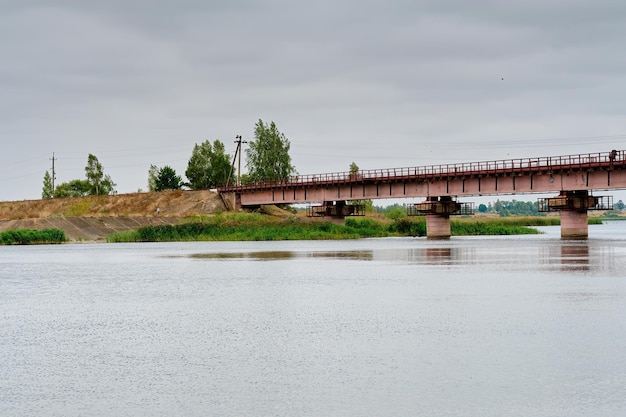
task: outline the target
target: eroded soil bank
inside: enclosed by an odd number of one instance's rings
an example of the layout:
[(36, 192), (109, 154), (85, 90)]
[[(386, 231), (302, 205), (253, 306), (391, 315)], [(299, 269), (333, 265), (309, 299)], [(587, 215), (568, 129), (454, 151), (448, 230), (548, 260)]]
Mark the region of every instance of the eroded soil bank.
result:
[(183, 191), (177, 190), (149, 193), (138, 193), (118, 195), (55, 199), (8, 202), (0, 202), (0, 231), (19, 229), (41, 229), (54, 228), (63, 230), (71, 241), (101, 241), (114, 232), (137, 229), (149, 225), (175, 224), (188, 217), (213, 214), (224, 210), (224, 205), (217, 194), (208, 190), (192, 191)]

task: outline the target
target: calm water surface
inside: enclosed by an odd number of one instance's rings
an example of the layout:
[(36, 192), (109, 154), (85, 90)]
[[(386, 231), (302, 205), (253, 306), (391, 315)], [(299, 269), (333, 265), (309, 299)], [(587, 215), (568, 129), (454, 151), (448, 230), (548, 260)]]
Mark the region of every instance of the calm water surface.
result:
[(87, 244), (28, 247), (0, 247), (0, 416), (583, 416), (626, 416), (626, 221), (591, 227), (588, 241), (561, 241), (558, 227), (545, 228), (542, 236), (454, 238), (446, 242), (407, 238), (331, 241), (141, 244)]

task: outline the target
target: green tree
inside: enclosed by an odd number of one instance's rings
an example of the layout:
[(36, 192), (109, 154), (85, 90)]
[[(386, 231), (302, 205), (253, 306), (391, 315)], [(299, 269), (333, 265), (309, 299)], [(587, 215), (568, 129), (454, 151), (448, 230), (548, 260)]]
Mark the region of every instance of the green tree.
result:
[(240, 176), (240, 180), (242, 185), (253, 185), (253, 182), (248, 174), (241, 174)]
[(85, 168), (86, 177), (89, 184), (89, 194), (94, 195), (107, 195), (113, 193), (115, 185), (109, 175), (104, 175), (102, 166), (95, 155), (89, 153), (87, 164)]
[(183, 182), (180, 176), (176, 174), (175, 170), (167, 165), (159, 169), (158, 174), (156, 178), (156, 191), (170, 190), (174, 190), (181, 189)]
[(189, 181), (189, 186), (193, 189), (203, 189), (212, 188), (225, 185), (230, 171), (230, 165), (229, 158), (225, 153), (225, 148), (223, 143), (219, 140), (215, 140), (212, 145), (208, 139), (199, 145), (195, 144), (194, 148), (185, 173)]
[(296, 172), (294, 167), (291, 163), (291, 158), (289, 154), (290, 147), (290, 143), (283, 133), (279, 132), (274, 122), (271, 122), (269, 126), (259, 119), (255, 126), (255, 140), (250, 141), (248, 149), (246, 151), (248, 174), (251, 181), (283, 182)]
[(488, 209), (486, 205), (484, 204), (480, 204), (478, 208), (478, 211), (481, 213), (486, 213)]
[(54, 198), (75, 197), (80, 197), (89, 195), (91, 190), (91, 184), (86, 180), (80, 180), (76, 179), (58, 185), (55, 189), (54, 194)]
[[(362, 206), (365, 212), (374, 212), (375, 210), (372, 200), (352, 200), (347, 203), (349, 205), (355, 205)], [(355, 162), (352, 162), (349, 167), (349, 174), (351, 180), (356, 180), (358, 175), (359, 167)]]
[(625, 205), (623, 201), (620, 199), (615, 205), (615, 207), (616, 209), (621, 211), (624, 210)]
[(155, 165), (151, 164), (149, 169), (148, 172), (148, 190), (151, 192), (157, 191), (156, 187), (157, 189), (156, 183), (159, 170), (159, 168)]
[(497, 200), (493, 205), (493, 211), (504, 217), (514, 215), (539, 215), (538, 208), (538, 202), (526, 202), (514, 200), (510, 201), (505, 201)]
[(49, 172), (50, 171), (46, 171), (44, 175), (43, 184), (42, 195), (42, 199), (49, 199), (53, 198), (53, 191), (52, 178)]
[(359, 167), (358, 166), (355, 162), (352, 162), (349, 167), (349, 172), (350, 180), (357, 180), (358, 176)]
[(401, 205), (396, 203), (385, 207), (374, 207), (374, 211), (381, 213), (386, 217), (390, 219), (398, 219), (407, 217), (407, 208), (405, 204)]

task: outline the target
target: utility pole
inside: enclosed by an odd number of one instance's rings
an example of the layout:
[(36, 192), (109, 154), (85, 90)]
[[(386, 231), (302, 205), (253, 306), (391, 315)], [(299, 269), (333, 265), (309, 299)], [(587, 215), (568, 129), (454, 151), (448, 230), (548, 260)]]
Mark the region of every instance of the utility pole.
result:
[(55, 169), (55, 160), (56, 160), (54, 152), (53, 151), (53, 155), (51, 159), (52, 163), (52, 195), (54, 195), (55, 185), (56, 174)]
[(237, 147), (231, 165), (231, 171), (229, 174), (227, 181), (227, 187), (231, 177), (234, 164), (235, 160), (238, 156), (238, 164), (237, 179), (236, 186), (241, 186), (241, 149), (242, 143), (248, 143), (247, 141), (243, 141), (241, 135), (237, 135), (235, 139), (238, 139), (233, 142), (237, 144)]
[(242, 143), (247, 143), (247, 141), (242, 141), (242, 139), (241, 135), (237, 135), (236, 137), (237, 141), (236, 140), (237, 145), (238, 155), (238, 161), (237, 182), (237, 186), (241, 186), (241, 161)]

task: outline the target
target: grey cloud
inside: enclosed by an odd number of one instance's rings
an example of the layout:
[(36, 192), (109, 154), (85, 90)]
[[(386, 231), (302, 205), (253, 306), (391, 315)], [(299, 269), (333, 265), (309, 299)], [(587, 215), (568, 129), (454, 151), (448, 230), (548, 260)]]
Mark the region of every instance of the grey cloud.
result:
[[(0, 71), (0, 140), (16, 143), (13, 156), (0, 155), (0, 161), (41, 161), (14, 165), (7, 171), (0, 167), (0, 199), (37, 197), (51, 151), (65, 157), (66, 174), (81, 176), (87, 152), (98, 152), (122, 192), (144, 187), (148, 164), (169, 161), (181, 172), (195, 142), (219, 138), (228, 145), (236, 133), (250, 138), (256, 119), (274, 120), (290, 139), (297, 168), (302, 172), (343, 170), (353, 160), (364, 167), (420, 164), (445, 160), (500, 158), (512, 150), (523, 152), (584, 152), (588, 143), (572, 139), (570, 147), (560, 143), (550, 148), (544, 138), (618, 135), (623, 133), (626, 59), (621, 51), (626, 29), (626, 6), (616, 1), (560, 1), (552, 2), (506, 1), (360, 1), (295, 3), (291, 1), (112, 1), (0, 2), (0, 53), (4, 59)], [(620, 139), (601, 139), (595, 145), (618, 146)], [(23, 177), (19, 184), (1, 179)], [(134, 150), (146, 149), (144, 158)]]

